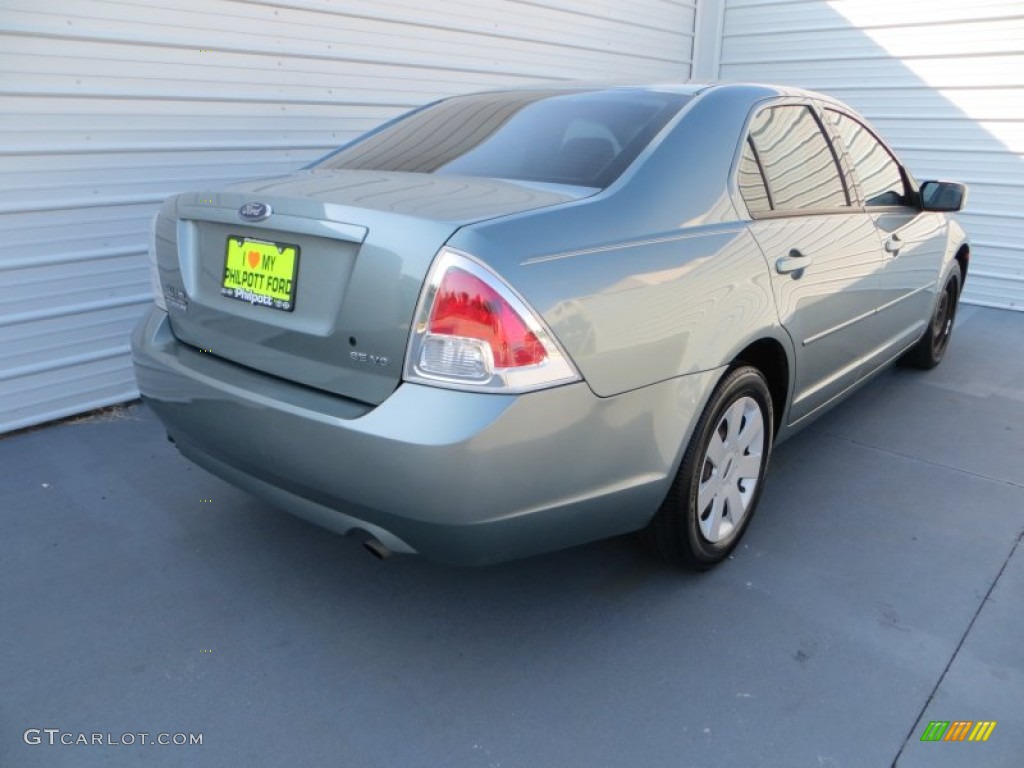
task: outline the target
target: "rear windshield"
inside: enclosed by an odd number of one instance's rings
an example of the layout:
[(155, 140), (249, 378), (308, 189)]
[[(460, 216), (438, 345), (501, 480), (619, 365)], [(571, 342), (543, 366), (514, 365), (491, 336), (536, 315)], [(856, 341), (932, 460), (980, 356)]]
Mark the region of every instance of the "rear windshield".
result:
[(544, 91), (486, 93), (447, 99), (410, 114), (324, 158), (316, 167), (330, 169), (357, 169), (492, 177), (605, 188), (614, 181), (691, 97), (681, 94), (622, 89), (578, 92)]

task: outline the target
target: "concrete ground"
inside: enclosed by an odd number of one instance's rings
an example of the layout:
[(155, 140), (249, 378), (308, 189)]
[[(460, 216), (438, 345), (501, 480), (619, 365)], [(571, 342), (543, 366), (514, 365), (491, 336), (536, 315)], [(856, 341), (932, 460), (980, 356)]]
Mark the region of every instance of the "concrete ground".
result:
[[(1024, 749), (1024, 314), (963, 307), (947, 360), (931, 374), (892, 369), (777, 452), (758, 516), (733, 560), (708, 575), (689, 575), (658, 565), (628, 537), (486, 569), (453, 569), (409, 558), (378, 562), (357, 544), (280, 513), (183, 461), (146, 408), (9, 436), (0, 446), (0, 766), (271, 766), (549, 768), (732, 766), (1021, 766)], [(60, 745), (93, 731), (123, 742), (125, 733), (202, 733), (202, 746)], [(998, 721), (986, 743), (920, 742), (929, 720)], [(25, 729), (39, 729), (38, 744), (25, 744)]]

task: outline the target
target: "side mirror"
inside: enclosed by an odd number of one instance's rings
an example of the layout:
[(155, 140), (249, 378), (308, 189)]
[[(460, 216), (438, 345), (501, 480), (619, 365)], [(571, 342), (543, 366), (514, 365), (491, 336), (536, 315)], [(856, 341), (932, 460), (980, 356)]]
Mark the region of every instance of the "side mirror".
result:
[(953, 212), (961, 210), (967, 202), (967, 187), (963, 184), (954, 182), (938, 181), (925, 181), (920, 188), (920, 197), (923, 210), (941, 212)]

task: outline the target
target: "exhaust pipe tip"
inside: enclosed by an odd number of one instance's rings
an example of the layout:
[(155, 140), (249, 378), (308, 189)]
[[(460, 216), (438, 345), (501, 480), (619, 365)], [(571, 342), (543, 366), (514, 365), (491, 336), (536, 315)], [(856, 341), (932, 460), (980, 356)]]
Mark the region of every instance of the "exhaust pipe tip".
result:
[(374, 556), (380, 560), (386, 560), (391, 557), (393, 553), (376, 538), (369, 537), (362, 542), (364, 547)]

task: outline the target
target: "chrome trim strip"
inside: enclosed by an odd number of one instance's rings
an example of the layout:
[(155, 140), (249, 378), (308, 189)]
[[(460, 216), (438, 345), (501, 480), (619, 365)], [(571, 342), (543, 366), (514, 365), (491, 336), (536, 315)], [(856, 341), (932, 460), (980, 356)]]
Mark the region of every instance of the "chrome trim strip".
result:
[[(276, 213), (270, 218), (259, 221), (240, 220), (237, 209), (195, 205), (179, 202), (177, 206), (178, 219), (201, 222), (205, 221), (231, 225), (238, 227), (242, 226), (261, 229), (282, 230), (313, 236), (340, 240), (359, 244), (363, 243), (368, 233), (367, 227), (325, 218), (324, 219)], [(330, 215), (331, 211), (329, 206), (325, 208), (325, 214)]]
[[(866, 360), (870, 358), (873, 354), (877, 354), (877, 349), (868, 354), (855, 360), (825, 379), (818, 382), (816, 384), (800, 393), (794, 397), (792, 404), (796, 405), (813, 395), (826, 388), (838, 380), (843, 378), (852, 371), (862, 366)], [(827, 402), (831, 402), (834, 398), (830, 398)]]
[(843, 322), (838, 325), (818, 333), (803, 340), (801, 345), (806, 346), (854, 324), (870, 317), (876, 314), (879, 309), (875, 308), (874, 309)]
[(802, 345), (806, 346), (869, 317), (879, 313), (923, 291), (933, 287), (938, 283), (934, 282), (930, 282), (874, 309), (846, 321), (838, 325), (802, 340)]
[(879, 307), (877, 311), (880, 312), (929, 288), (933, 287), (937, 284), (933, 281), (903, 295)]

